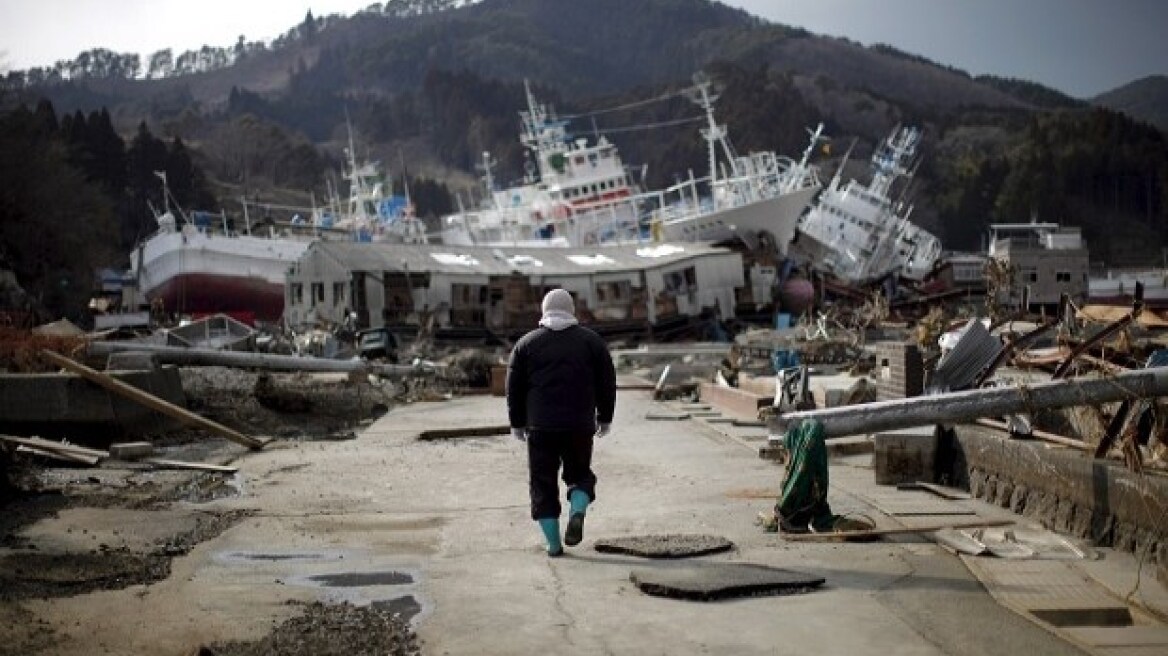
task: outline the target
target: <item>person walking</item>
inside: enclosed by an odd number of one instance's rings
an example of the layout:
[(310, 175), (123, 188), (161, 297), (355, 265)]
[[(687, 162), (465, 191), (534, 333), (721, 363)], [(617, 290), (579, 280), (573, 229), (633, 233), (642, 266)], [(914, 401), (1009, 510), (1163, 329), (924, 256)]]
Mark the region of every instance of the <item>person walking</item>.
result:
[[(606, 344), (597, 333), (578, 324), (572, 296), (561, 288), (545, 294), (539, 327), (523, 336), (511, 351), (506, 381), (506, 399), (512, 436), (527, 445), (531, 518), (538, 523), (547, 543), (547, 554), (554, 557), (563, 554), (563, 545), (573, 546), (581, 542), (586, 509), (596, 498), (596, 477), (591, 467), (594, 439), (604, 437), (610, 430), (616, 399), (615, 369)], [(561, 507), (558, 478), (561, 468), (569, 509), (568, 523), (561, 542), (560, 527)]]

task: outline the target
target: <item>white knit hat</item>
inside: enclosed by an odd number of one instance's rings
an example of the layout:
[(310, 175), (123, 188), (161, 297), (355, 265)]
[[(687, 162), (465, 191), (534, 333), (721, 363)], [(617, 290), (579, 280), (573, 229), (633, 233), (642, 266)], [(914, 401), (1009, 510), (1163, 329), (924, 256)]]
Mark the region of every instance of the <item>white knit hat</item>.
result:
[(554, 289), (546, 294), (541, 304), (542, 316), (538, 324), (554, 330), (560, 330), (576, 324), (574, 300), (566, 290), (560, 289)]

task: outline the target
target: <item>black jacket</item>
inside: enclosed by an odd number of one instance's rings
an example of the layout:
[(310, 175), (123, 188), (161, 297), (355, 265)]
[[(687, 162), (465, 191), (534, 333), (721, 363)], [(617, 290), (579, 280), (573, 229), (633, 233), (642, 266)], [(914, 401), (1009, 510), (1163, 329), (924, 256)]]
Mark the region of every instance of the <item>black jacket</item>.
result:
[(528, 333), (517, 342), (511, 354), (507, 375), (506, 390), (509, 419), (511, 427), (545, 430), (593, 431), (598, 423), (611, 423), (615, 404), (616, 390), (614, 366), (606, 344), (602, 338), (590, 329), (575, 325), (559, 331), (541, 327)]

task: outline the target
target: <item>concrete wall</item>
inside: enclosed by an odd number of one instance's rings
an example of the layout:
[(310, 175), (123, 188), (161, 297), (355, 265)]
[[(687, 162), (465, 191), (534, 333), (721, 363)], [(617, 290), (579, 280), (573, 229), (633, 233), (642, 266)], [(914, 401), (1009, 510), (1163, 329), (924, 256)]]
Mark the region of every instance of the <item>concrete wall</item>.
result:
[(1161, 565), (1168, 565), (1168, 526), (1163, 519), (1168, 516), (1168, 477), (1132, 473), (1116, 461), (1094, 460), (1089, 454), (1069, 449), (1051, 448), (1043, 442), (1005, 438), (999, 433), (973, 426), (957, 426), (951, 437), (943, 437), (938, 445), (939, 477), (946, 483), (969, 489), (973, 495), (1039, 521), (1045, 526), (1059, 532), (1139, 554), (1146, 553)]
[[(53, 373), (49, 374), (0, 374), (0, 433), (52, 437), (69, 437), (73, 442), (99, 445), (126, 435), (141, 435), (162, 433), (176, 428), (177, 422), (134, 401), (109, 392), (73, 374)], [(177, 368), (169, 366), (153, 371), (116, 371), (105, 372), (124, 382), (179, 406), (185, 406), (186, 402)]]

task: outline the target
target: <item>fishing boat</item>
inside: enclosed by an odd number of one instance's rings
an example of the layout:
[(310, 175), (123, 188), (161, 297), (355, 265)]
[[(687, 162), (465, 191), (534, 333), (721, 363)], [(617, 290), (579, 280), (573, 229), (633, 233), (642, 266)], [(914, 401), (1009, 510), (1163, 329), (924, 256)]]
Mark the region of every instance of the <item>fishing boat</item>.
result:
[(529, 86), (525, 83), (527, 110), (520, 112), (521, 128), (520, 140), (529, 155), (526, 174), (520, 185), (496, 190), (490, 153), (483, 153), (482, 167), (486, 201), (482, 207), (458, 212), (442, 218), (440, 236), (442, 243), (450, 245), (503, 245), (532, 247), (585, 245), (636, 238), (638, 230), (637, 187), (623, 164), (617, 148), (603, 136), (590, 144), (586, 138), (572, 138), (567, 131), (568, 121), (558, 118), (553, 109), (537, 101)]
[(712, 93), (710, 80), (699, 74), (689, 95), (704, 111), (707, 126), (701, 131), (708, 145), (708, 175), (702, 179), (693, 177), (659, 192), (649, 194), (657, 208), (650, 222), (656, 240), (718, 243), (741, 240), (754, 250), (764, 245), (784, 256), (794, 236), (799, 218), (821, 187), (816, 168), (809, 162), (817, 146), (824, 139), (822, 122), (810, 135), (810, 143), (798, 162), (770, 151), (753, 152), (743, 156), (737, 154), (730, 141), (727, 126), (716, 121), (713, 106), (718, 97)]
[(798, 232), (792, 251), (801, 259), (811, 263), (818, 269), (848, 284), (856, 285), (876, 281), (892, 274), (919, 281), (930, 273), (941, 255), (942, 247), (938, 238), (909, 220), (913, 208), (893, 196), (893, 185), (898, 179), (912, 177), (910, 166), (920, 141), (921, 132), (913, 127), (897, 128), (882, 142), (871, 158), (872, 180), (865, 186), (854, 179), (841, 183), (842, 166), (798, 225)]
[[(295, 208), (263, 204), (264, 213), (254, 220), (247, 200), (243, 204), (243, 226), (238, 226), (225, 213), (183, 212), (170, 194), (164, 174), (157, 174), (163, 182), (164, 209), (154, 214), (159, 229), (131, 251), (131, 275), (154, 310), (167, 314), (203, 314), (224, 313), (247, 323), (279, 321), (285, 304), (285, 278), (288, 268), (298, 260), (313, 240), (322, 239), (418, 243), (427, 240), (423, 222), (413, 217), (408, 198), (393, 195), (378, 174), (376, 164), (357, 161), (351, 134), (344, 177), (349, 182), (349, 199), (345, 205), (335, 201), (322, 208)], [(274, 209), (293, 213), (289, 221), (275, 221), (268, 213)]]
[(567, 122), (536, 100), (527, 86), (527, 110), (521, 113), (521, 140), (533, 162), (522, 185), (495, 191), (490, 156), (485, 152), (482, 166), (488, 201), (484, 207), (447, 216), (442, 220), (441, 241), (453, 245), (568, 246), (581, 247), (651, 241), (724, 242), (741, 239), (753, 248), (766, 241), (783, 254), (794, 233), (798, 219), (821, 187), (815, 167), (809, 163), (816, 144), (824, 138), (822, 124), (811, 135), (811, 143), (799, 162), (767, 151), (738, 156), (729, 140), (727, 127), (716, 122), (710, 81), (699, 74), (689, 95), (704, 110), (707, 127), (701, 131), (708, 143), (709, 173), (703, 178), (690, 178), (665, 190), (642, 192), (627, 172), (616, 147), (603, 136), (590, 145), (586, 139), (569, 137)]

